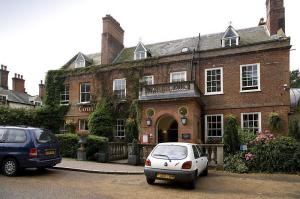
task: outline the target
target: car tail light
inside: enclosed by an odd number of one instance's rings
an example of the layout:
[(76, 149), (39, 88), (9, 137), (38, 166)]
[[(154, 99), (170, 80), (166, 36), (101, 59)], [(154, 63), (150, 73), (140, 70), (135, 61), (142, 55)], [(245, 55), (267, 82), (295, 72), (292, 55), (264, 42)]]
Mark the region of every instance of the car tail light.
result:
[(145, 162), (145, 166), (151, 166), (151, 162), (148, 158)]
[(35, 148), (31, 148), (29, 151), (29, 158), (36, 158), (37, 156), (37, 149)]
[(192, 165), (192, 161), (186, 161), (188, 162), (184, 162), (182, 166), (182, 169), (191, 169)]

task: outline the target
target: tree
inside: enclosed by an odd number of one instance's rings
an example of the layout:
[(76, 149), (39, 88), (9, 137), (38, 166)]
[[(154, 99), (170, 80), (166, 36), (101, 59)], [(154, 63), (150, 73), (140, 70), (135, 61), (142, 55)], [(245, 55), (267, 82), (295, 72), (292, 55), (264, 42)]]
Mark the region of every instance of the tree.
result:
[(90, 115), (88, 125), (90, 133), (100, 136), (108, 137), (106, 138), (112, 139), (113, 135), (113, 117), (111, 107), (110, 105), (105, 98), (98, 103), (94, 112)]
[(224, 141), (224, 145), (225, 151), (226, 153), (233, 154), (239, 150), (239, 145), (240, 145), (239, 141), (238, 132), (238, 123), (236, 117), (232, 115), (228, 115), (230, 116), (227, 116), (225, 124)]
[(293, 70), (295, 71), (291, 71), (290, 74), (290, 87), (293, 88), (300, 88), (300, 71), (298, 70)]

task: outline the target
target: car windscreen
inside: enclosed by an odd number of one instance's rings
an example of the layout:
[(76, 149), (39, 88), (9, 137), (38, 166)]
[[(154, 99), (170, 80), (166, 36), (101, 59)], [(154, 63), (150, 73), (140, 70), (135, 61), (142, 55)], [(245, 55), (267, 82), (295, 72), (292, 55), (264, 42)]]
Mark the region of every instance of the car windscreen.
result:
[(176, 160), (185, 159), (187, 156), (187, 148), (186, 146), (174, 145), (159, 145), (161, 146), (157, 146), (152, 153), (152, 157), (154, 157), (160, 159), (165, 159)]
[(38, 143), (44, 143), (55, 142), (57, 141), (55, 136), (49, 131), (48, 131), (41, 129), (34, 129), (33, 131), (35, 136)]

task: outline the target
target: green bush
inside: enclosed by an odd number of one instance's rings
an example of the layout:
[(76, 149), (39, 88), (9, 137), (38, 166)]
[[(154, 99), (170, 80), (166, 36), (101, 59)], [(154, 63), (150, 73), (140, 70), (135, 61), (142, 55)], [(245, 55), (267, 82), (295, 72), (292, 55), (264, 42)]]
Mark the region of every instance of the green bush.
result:
[(240, 144), (247, 145), (252, 141), (255, 140), (256, 136), (256, 134), (252, 131), (247, 130), (239, 129), (238, 134)]
[(102, 152), (107, 152), (107, 146), (108, 140), (107, 138), (94, 135), (90, 135), (87, 137), (86, 152), (88, 161), (89, 160), (96, 160), (95, 153)]
[(225, 128), (223, 140), (224, 140), (224, 147), (225, 153), (233, 154), (239, 150), (239, 145), (238, 128), (238, 123), (236, 117), (232, 115), (230, 115), (226, 117)]
[(258, 139), (256, 143), (249, 150), (255, 157), (251, 160), (246, 162), (250, 170), (258, 172), (293, 172), (299, 170), (299, 155), (300, 157), (299, 150), (299, 144), (294, 138), (286, 137), (282, 136), (275, 139), (271, 139), (268, 141), (262, 141)]
[[(64, 157), (76, 158), (77, 153), (77, 149), (80, 147), (79, 140), (79, 136), (75, 134), (57, 134), (56, 136), (60, 144), (61, 148), (61, 155)], [(95, 153), (97, 153), (101, 151), (106, 152), (107, 143), (108, 139), (107, 138), (94, 135), (89, 135), (87, 138), (87, 142), (85, 145), (88, 160), (95, 160)]]
[(56, 136), (61, 147), (61, 154), (64, 158), (65, 157), (75, 158), (77, 153), (77, 149), (81, 146), (77, 143), (79, 142), (79, 137), (75, 134), (57, 134)]
[(136, 120), (132, 118), (129, 118), (126, 120), (126, 124), (125, 129), (127, 141), (130, 143), (135, 139), (138, 139), (138, 126)]
[(112, 111), (110, 106), (106, 99), (104, 97), (97, 105), (97, 106), (94, 112), (90, 115), (88, 125), (90, 133), (100, 136), (108, 137), (106, 138), (112, 139), (113, 135), (112, 133), (113, 131), (113, 125), (114, 127), (113, 120)]
[(236, 173), (244, 173), (248, 172), (249, 169), (248, 168), (243, 157), (243, 153), (240, 152), (233, 155), (233, 154), (226, 155), (228, 156), (224, 158), (224, 170)]
[(292, 119), (291, 121), (290, 119), (289, 126), (289, 136), (293, 137), (294, 138), (299, 142), (300, 142), (300, 131), (299, 124), (298, 120), (294, 119)]
[(282, 123), (281, 118), (280, 118), (278, 113), (274, 112), (271, 112), (268, 117), (268, 123), (270, 130), (274, 131), (278, 131), (282, 129)]

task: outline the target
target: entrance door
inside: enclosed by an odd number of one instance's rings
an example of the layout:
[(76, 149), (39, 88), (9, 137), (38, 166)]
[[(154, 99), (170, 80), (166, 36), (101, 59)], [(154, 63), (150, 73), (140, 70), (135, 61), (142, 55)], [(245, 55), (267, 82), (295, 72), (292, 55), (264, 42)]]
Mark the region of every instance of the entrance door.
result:
[(176, 120), (171, 116), (164, 116), (160, 118), (157, 125), (157, 141), (158, 143), (167, 142), (177, 142), (178, 140), (178, 124)]

